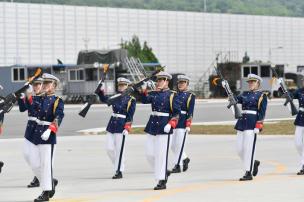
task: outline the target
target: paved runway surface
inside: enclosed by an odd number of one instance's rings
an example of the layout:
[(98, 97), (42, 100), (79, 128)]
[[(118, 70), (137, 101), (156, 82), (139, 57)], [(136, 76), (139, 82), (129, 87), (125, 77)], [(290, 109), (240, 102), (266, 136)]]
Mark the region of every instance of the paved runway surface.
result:
[[(199, 136), (193, 135), (189, 136), (187, 151), (191, 159), (190, 168), (187, 172), (170, 176), (167, 191), (153, 191), (152, 189), (156, 183), (153, 178), (153, 174), (145, 158), (144, 145), (146, 139), (145, 135), (134, 135), (127, 138), (127, 158), (126, 171), (123, 179), (119, 180), (110, 179), (114, 172), (105, 151), (105, 136), (90, 136), (60, 137), (58, 142), (55, 163), (55, 175), (59, 180), (57, 192), (53, 201), (62, 202), (82, 202), (86, 201), (113, 202), (196, 202), (204, 201), (209, 202), (287, 202), (302, 202), (304, 198), (304, 177), (294, 175), (299, 169), (297, 154), (293, 142), (293, 136), (259, 136), (257, 144), (257, 156), (261, 163), (259, 176), (249, 182), (239, 182), (238, 178), (242, 176), (241, 162), (235, 152), (235, 136)], [(20, 202), (31, 201), (41, 193), (39, 188), (30, 189), (24, 188), (33, 177), (31, 171), (24, 161), (22, 154), (22, 146), (23, 139), (0, 139), (0, 159), (6, 163), (3, 171), (0, 175), (0, 202)]]
[[(66, 105), (65, 113), (65, 117), (59, 132), (59, 136), (73, 136), (78, 135), (77, 131), (86, 129), (106, 127), (111, 114), (111, 109), (105, 105), (99, 105), (93, 105), (86, 118), (81, 118), (78, 114), (81, 105)], [(203, 100), (201, 101), (197, 101), (194, 116), (194, 122), (204, 122), (227, 121), (234, 121), (231, 111), (226, 108), (227, 102), (226, 100)], [(23, 136), (27, 120), (27, 113), (20, 113), (16, 107), (10, 113), (6, 114), (5, 118), (4, 133), (0, 138), (10, 138), (21, 137)], [(270, 119), (277, 118), (290, 118), (291, 116), (287, 108), (283, 106), (283, 100), (279, 99), (270, 101), (266, 115), (266, 118)], [(152, 108), (148, 105), (138, 104), (134, 118), (134, 125), (143, 125), (147, 123)]]

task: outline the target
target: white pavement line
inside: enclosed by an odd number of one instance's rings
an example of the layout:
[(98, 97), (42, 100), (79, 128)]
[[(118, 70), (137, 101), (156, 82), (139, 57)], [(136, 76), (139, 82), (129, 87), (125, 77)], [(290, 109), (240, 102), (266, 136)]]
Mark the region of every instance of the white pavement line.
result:
[[(228, 100), (226, 99), (196, 99), (196, 102), (199, 103), (228, 103)], [(65, 109), (78, 109), (80, 110), (83, 105), (84, 104), (65, 104)], [(279, 105), (284, 103), (285, 99), (277, 98), (275, 99), (273, 99), (269, 100), (269, 104), (274, 105), (278, 104)], [(94, 104), (90, 107), (93, 108), (108, 108), (107, 104)], [(19, 109), (19, 107), (18, 106), (14, 106), (12, 109), (12, 111), (18, 111)], [(147, 106), (146, 104), (138, 103), (137, 102), (137, 106)], [(275, 103), (277, 104), (274, 104)]]
[[(93, 128), (76, 131), (76, 132), (81, 134), (84, 135), (98, 135), (106, 131), (106, 127), (101, 127), (103, 128)], [(232, 125), (236, 124), (237, 119), (233, 121), (229, 121), (205, 122), (195, 122), (191, 124), (194, 125), (202, 125), (206, 126), (219, 125)], [(293, 120), (296, 118), (278, 118), (274, 119), (265, 119), (264, 122), (266, 124), (274, 123), (278, 123), (280, 121), (284, 121)], [(135, 125), (131, 127), (134, 128), (145, 127), (145, 125)]]

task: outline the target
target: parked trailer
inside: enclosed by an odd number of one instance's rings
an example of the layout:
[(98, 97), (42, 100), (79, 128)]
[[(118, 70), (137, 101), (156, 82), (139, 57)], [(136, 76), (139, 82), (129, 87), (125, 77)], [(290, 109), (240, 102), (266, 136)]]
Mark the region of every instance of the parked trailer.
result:
[[(88, 95), (92, 94), (95, 90), (97, 84), (101, 77), (101, 73), (105, 65), (109, 65), (110, 64), (103, 64), (98, 63), (91, 65), (66, 65), (62, 64), (58, 65), (15, 65), (7, 67), (0, 67), (1, 84), (4, 88), (2, 95), (10, 93), (23, 86), (29, 76), (33, 74), (37, 68), (41, 68), (43, 73), (49, 73), (55, 76), (60, 79), (60, 83), (57, 88), (57, 94), (63, 98), (66, 102), (71, 103), (79, 103), (85, 101)], [(105, 81), (105, 92), (110, 95), (115, 94), (115, 67), (120, 63), (111, 64)]]
[[(261, 77), (263, 80), (261, 87), (264, 91), (269, 93), (269, 96), (278, 96), (277, 90), (279, 86), (277, 84), (273, 79), (273, 73), (271, 70), (271, 65), (272, 64), (268, 63), (256, 62), (258, 63), (250, 63), (242, 64), (241, 69), (241, 74), (239, 90), (241, 93), (248, 90), (247, 78), (249, 73), (255, 74)], [(285, 65), (275, 65), (275, 69), (277, 72), (279, 77), (284, 77), (284, 69)]]
[[(123, 49), (119, 49), (117, 50), (90, 50), (80, 51), (78, 57), (77, 64), (63, 64), (58, 60), (61, 64), (46, 64), (28, 65), (22, 64), (0, 67), (0, 83), (4, 88), (0, 95), (4, 96), (22, 87), (26, 81), (27, 78), (35, 72), (37, 68), (42, 68), (42, 72), (52, 74), (60, 79), (60, 83), (58, 87), (58, 95), (62, 97), (67, 103), (80, 103), (86, 101), (90, 95), (92, 95), (100, 79), (105, 66), (109, 65), (109, 69), (105, 78), (105, 95), (113, 95), (117, 92), (116, 79), (121, 76), (124, 76), (132, 80), (132, 76), (126, 63), (125, 62), (127, 58), (127, 51)], [(149, 63), (147, 66), (149, 70), (154, 69), (161, 65), (158, 63)], [(136, 70), (136, 68), (133, 63), (133, 70)], [(147, 75), (151, 73), (150, 71), (146, 71)], [(139, 64), (145, 66), (145, 65), (146, 64)]]

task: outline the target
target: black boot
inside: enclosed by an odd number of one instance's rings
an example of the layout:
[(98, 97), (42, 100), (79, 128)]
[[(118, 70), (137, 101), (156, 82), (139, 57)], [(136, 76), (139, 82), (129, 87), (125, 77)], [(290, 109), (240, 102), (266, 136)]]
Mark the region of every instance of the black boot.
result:
[(187, 171), (190, 160), (191, 159), (187, 158), (183, 160), (183, 170), (184, 172)]
[(31, 181), (29, 185), (26, 186), (29, 188), (39, 187), (40, 185), (40, 183), (37, 177), (35, 176), (33, 180), (32, 179), (32, 183)]
[(122, 172), (119, 171), (118, 170), (112, 178), (113, 179), (119, 179), (123, 178)]
[(154, 187), (154, 190), (161, 190), (166, 189), (166, 185), (167, 181), (165, 180), (160, 180), (156, 187)]
[(174, 168), (169, 172), (172, 173), (180, 173), (181, 171), (180, 165), (175, 165)]
[(304, 164), (302, 168), (297, 174), (298, 175), (304, 175)]
[(252, 180), (253, 179), (252, 174), (248, 171), (247, 170), (245, 174), (242, 178), (238, 179), (241, 181), (245, 181)]
[(58, 184), (58, 180), (54, 178), (53, 181), (54, 185), (54, 189), (53, 190), (49, 192), (49, 197), (51, 198), (55, 195), (56, 187)]
[(2, 170), (2, 168), (4, 165), (4, 164), (1, 160), (0, 163), (0, 174)]
[(253, 171), (252, 175), (255, 176), (257, 176), (258, 172), (258, 168), (260, 164), (260, 161), (256, 160), (255, 159)]
[(35, 202), (40, 202), (49, 201), (49, 191), (43, 191), (41, 195), (37, 198), (33, 201)]

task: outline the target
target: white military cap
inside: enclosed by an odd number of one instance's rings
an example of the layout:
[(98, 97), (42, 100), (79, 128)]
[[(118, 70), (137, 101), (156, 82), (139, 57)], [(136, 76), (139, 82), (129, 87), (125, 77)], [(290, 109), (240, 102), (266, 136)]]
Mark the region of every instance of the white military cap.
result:
[(51, 74), (46, 73), (45, 72), (42, 76), (43, 81), (54, 81), (58, 83), (59, 82), (61, 81), (55, 76)]
[(35, 83), (42, 83), (44, 79), (40, 77), (36, 79), (32, 82)]
[(261, 77), (255, 74), (248, 74), (247, 81), (247, 82), (252, 81), (259, 81), (261, 83), (263, 81)]
[(188, 76), (184, 75), (178, 75), (177, 80), (179, 81), (177, 82), (184, 81), (189, 82), (190, 80), (190, 78)]
[(123, 77), (119, 77), (117, 80), (118, 83), (121, 84), (127, 84), (128, 85), (132, 83), (130, 80)]
[(164, 79), (162, 78), (170, 80), (172, 79), (172, 75), (166, 72), (162, 71), (157, 74), (156, 75), (157, 79)]

